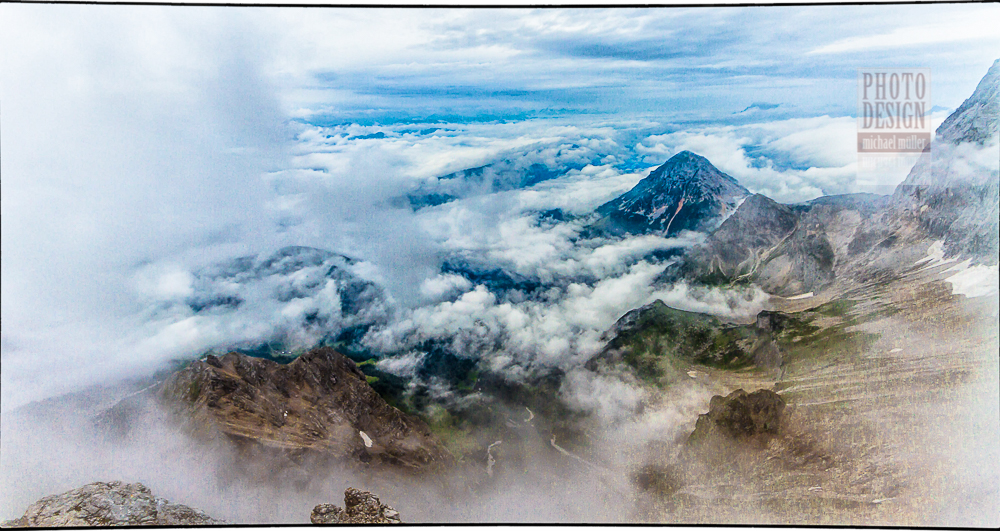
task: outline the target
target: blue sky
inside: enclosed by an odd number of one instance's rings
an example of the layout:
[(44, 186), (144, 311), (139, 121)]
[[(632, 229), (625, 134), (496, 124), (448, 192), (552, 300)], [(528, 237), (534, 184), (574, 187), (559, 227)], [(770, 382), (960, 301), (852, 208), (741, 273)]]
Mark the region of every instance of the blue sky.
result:
[[(752, 190), (788, 202), (858, 190), (854, 111), (858, 67), (930, 67), (933, 104), (952, 109), (967, 98), (1000, 52), (1000, 6), (993, 4), (744, 8), (421, 10), (26, 5), (0, 4), (0, 121), (2, 233), (3, 409), (105, 378), (159, 367), (165, 361), (226, 340), (223, 323), (153, 311), (173, 304), (155, 294), (183, 292), (191, 272), (214, 261), (271, 251), (286, 245), (311, 245), (359, 257), (366, 277), (384, 284), (398, 303), (433, 322), (433, 312), (463, 300), (498, 322), (511, 317), (489, 295), (470, 288), (439, 301), (440, 287), (461, 285), (438, 274), (442, 257), (454, 252), (479, 254), (526, 275), (602, 277), (546, 308), (533, 308), (539, 330), (559, 330), (545, 346), (524, 338), (526, 353), (562, 360), (564, 338), (598, 336), (619, 314), (653, 296), (654, 267), (633, 263), (644, 251), (689, 243), (648, 239), (590, 249), (574, 247), (575, 225), (541, 228), (531, 223), (532, 212), (556, 207), (582, 214), (634, 186), (649, 170), (684, 148), (700, 153)], [(551, 164), (570, 151), (582, 167), (531, 189), (466, 199), (417, 213), (393, 207), (393, 200), (438, 176), (504, 159)], [(269, 315), (236, 316), (247, 326), (269, 332)]]
[[(573, 10), (363, 11), (311, 21), (299, 37), (335, 57), (327, 64), (301, 64), (300, 99), (288, 100), (333, 121), (366, 118), (387, 121), (405, 118), (423, 119), (436, 115), (475, 117), (482, 115), (542, 116), (570, 112), (644, 116), (659, 120), (722, 120), (756, 102), (778, 104), (776, 116), (853, 115), (857, 68), (926, 66), (933, 70), (935, 102), (955, 107), (991, 62), (1000, 42), (992, 28), (1000, 13), (996, 6), (941, 5), (937, 6), (876, 6)], [(354, 39), (379, 43), (361, 58), (341, 57)], [(409, 21), (401, 30), (397, 16)], [(333, 36), (321, 34), (318, 28), (328, 28)], [(358, 25), (362, 30), (342, 27)]]

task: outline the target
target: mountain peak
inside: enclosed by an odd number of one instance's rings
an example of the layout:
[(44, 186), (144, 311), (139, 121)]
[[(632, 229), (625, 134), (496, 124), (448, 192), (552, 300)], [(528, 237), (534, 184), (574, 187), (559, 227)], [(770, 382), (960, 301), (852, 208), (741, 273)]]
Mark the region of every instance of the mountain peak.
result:
[(676, 165), (679, 164), (696, 164), (712, 166), (710, 162), (706, 158), (687, 150), (685, 150), (676, 154), (666, 161), (665, 165), (672, 164)]
[[(720, 171), (706, 158), (690, 151), (685, 150), (674, 155), (651, 173), (647, 179), (666, 180), (703, 183), (710, 185), (714, 184), (719, 180), (736, 186), (745, 191), (736, 179)], [(747, 191), (745, 195), (750, 195)]]
[(667, 161), (668, 164), (674, 161), (696, 161), (710, 165), (709, 161), (705, 158), (690, 151), (685, 150), (676, 154)]
[(997, 59), (982, 79), (973, 93), (967, 100), (940, 125), (936, 132), (938, 141), (946, 141), (956, 144), (965, 142), (986, 143), (992, 137), (997, 134), (1000, 111), (1000, 59)]
[(704, 168), (718, 171), (708, 159), (691, 151), (685, 150), (679, 152), (672, 156), (662, 165), (657, 168), (654, 172), (662, 169), (666, 169), (688, 167)]
[(644, 234), (649, 233), (660, 233), (665, 236), (674, 236), (682, 230), (709, 230), (716, 227), (750, 192), (739, 184), (736, 179), (720, 171), (705, 158), (690, 151), (681, 151), (653, 171), (631, 190), (598, 208), (597, 212), (605, 216), (600, 225), (614, 233)]

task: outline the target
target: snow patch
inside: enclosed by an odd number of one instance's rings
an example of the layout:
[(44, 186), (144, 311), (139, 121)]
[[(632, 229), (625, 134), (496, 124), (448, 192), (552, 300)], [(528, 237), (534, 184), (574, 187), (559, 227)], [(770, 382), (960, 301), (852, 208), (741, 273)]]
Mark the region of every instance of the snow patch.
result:
[(787, 298), (787, 300), (797, 300), (806, 299), (814, 296), (814, 292), (808, 292), (806, 293), (793, 296)]
[(495, 465), (496, 461), (491, 452), (492, 452), (493, 447), (502, 444), (502, 440), (498, 440), (488, 446), (487, 451), (487, 464), (486, 471), (488, 476), (491, 477), (493, 476), (493, 466)]
[(929, 246), (926, 257), (914, 263), (917, 265), (925, 263), (927, 264), (919, 270), (925, 270), (957, 261), (957, 257), (946, 259), (944, 257), (944, 240), (938, 240)]
[(990, 266), (979, 265), (965, 268), (944, 280), (952, 284), (952, 294), (960, 294), (972, 298), (996, 294), (1000, 288), (1000, 266)]

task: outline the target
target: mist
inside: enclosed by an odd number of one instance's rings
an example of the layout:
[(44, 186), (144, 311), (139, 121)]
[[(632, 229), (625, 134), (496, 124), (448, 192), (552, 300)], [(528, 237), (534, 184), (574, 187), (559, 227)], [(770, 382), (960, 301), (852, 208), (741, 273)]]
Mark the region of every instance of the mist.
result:
[[(267, 193), (258, 175), (284, 158), (290, 138), (273, 91), (251, 60), (256, 44), (248, 43), (232, 19), (216, 17), (193, 21), (176, 12), (122, 9), (57, 9), (50, 18), (31, 16), (33, 10), (4, 8), (3, 227), (3, 410), (29, 401), (144, 370), (163, 361), (164, 352), (140, 347), (146, 303), (132, 288), (132, 276), (144, 265), (193, 259), (209, 260), (260, 246), (275, 231), (264, 213)], [(186, 50), (184, 57), (167, 50)], [(199, 32), (206, 25), (216, 31)]]
[(143, 411), (124, 436), (99, 427), (94, 418), (106, 407), (135, 392), (126, 385), (86, 392), (59, 407), (22, 408), (3, 417), (4, 449), (0, 464), (5, 479), (0, 519), (16, 518), (29, 504), (46, 495), (68, 490), (93, 481), (140, 482), (173, 503), (185, 504), (232, 523), (305, 523), (312, 508), (319, 503), (340, 503), (347, 486), (370, 490), (403, 514), (406, 522), (616, 522), (641, 516), (621, 502), (643, 496), (630, 479), (640, 464), (635, 455), (653, 440), (666, 445), (693, 425), (694, 414), (707, 395), (706, 389), (685, 388), (683, 400), (674, 400), (624, 421), (601, 420), (592, 426), (601, 438), (581, 456), (557, 450), (542, 420), (527, 420), (527, 412), (503, 408), (500, 416), (515, 424), (492, 450), (496, 462), (487, 474), (487, 455), (464, 461), (445, 471), (424, 473), (382, 471), (375, 473), (362, 467), (318, 461), (296, 464), (268, 455), (249, 456), (221, 438), (207, 438), (187, 432), (173, 415), (148, 398), (131, 406)]

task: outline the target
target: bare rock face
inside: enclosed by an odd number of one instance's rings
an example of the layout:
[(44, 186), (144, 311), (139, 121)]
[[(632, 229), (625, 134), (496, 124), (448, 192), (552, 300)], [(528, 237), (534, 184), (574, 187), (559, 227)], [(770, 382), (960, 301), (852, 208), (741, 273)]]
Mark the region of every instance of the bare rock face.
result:
[(689, 442), (695, 443), (721, 435), (733, 439), (749, 438), (761, 434), (776, 434), (780, 428), (785, 401), (773, 391), (761, 389), (748, 394), (741, 388), (725, 397), (715, 395), (710, 402), (710, 409), (708, 413), (699, 415), (694, 432), (690, 435)]
[(395, 524), (402, 523), (398, 512), (391, 507), (381, 503), (378, 497), (371, 493), (353, 488), (348, 488), (345, 492), (345, 509), (332, 504), (320, 504), (315, 507), (310, 516), (310, 521), (314, 524)]
[(269, 360), (230, 353), (221, 357), (207, 356), (205, 360), (192, 363), (165, 382), (160, 396), (176, 408), (197, 427), (206, 426), (219, 430), (240, 443), (255, 443), (267, 448), (300, 454), (305, 452), (353, 463), (387, 464), (414, 469), (442, 462), (446, 458), (425, 423), (387, 404), (368, 383), (365, 376), (350, 359), (330, 348), (318, 348), (284, 365)]
[(116, 481), (110, 483), (96, 482), (64, 493), (43, 498), (30, 506), (21, 518), (3, 523), (2, 527), (88, 527), (149, 525), (154, 526), (196, 526), (225, 524), (222, 520), (213, 519), (202, 512), (183, 505), (175, 504), (156, 496), (145, 486), (139, 483), (129, 484)]
[[(852, 194), (822, 197), (806, 203), (791, 205), (780, 204), (759, 194), (748, 197), (719, 228), (710, 234), (705, 243), (692, 248), (677, 264), (667, 267), (660, 280), (674, 282), (683, 279), (705, 284), (725, 284), (750, 280), (767, 292), (783, 296), (791, 296), (809, 292), (819, 292), (831, 285), (836, 279), (848, 273), (847, 248), (858, 229), (884, 206), (886, 199), (872, 194)], [(876, 238), (869, 246), (882, 241)]]

